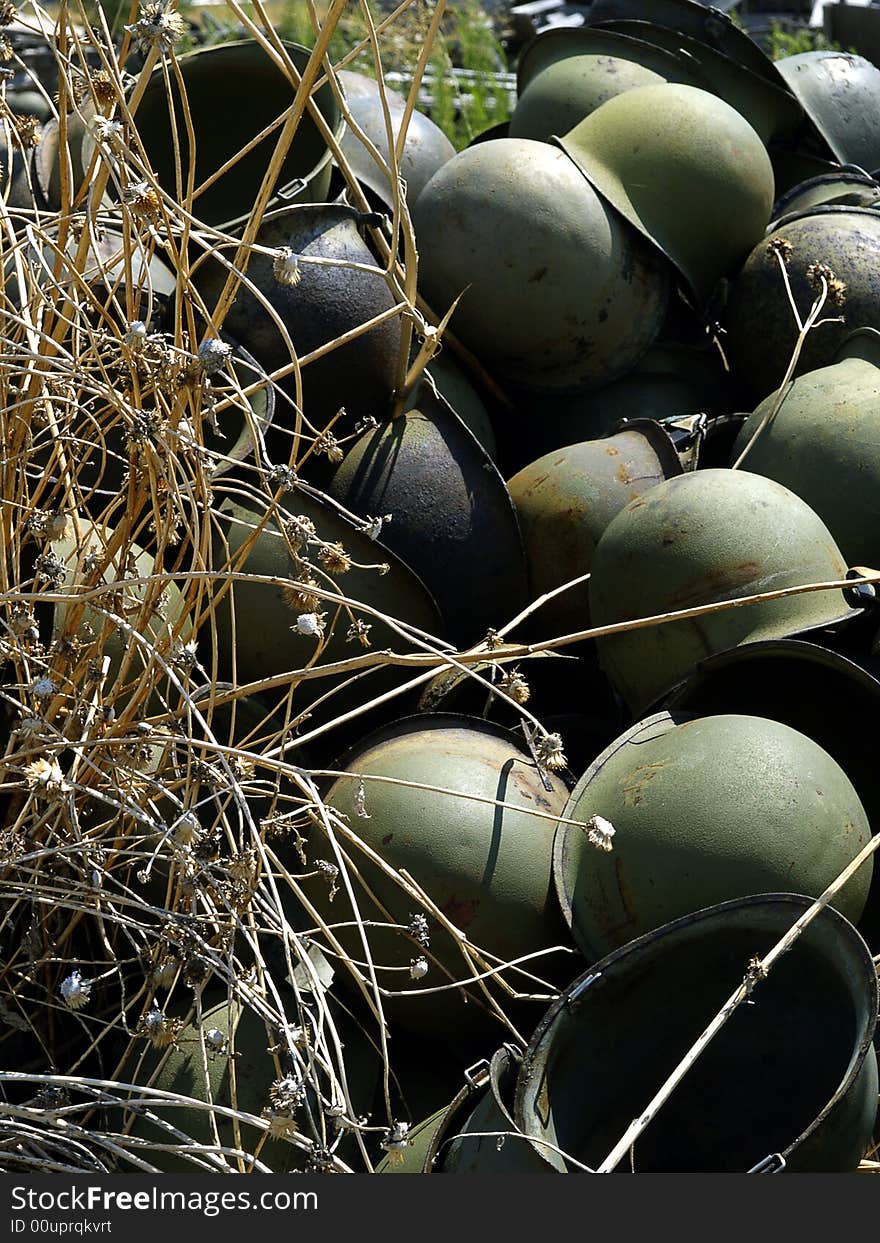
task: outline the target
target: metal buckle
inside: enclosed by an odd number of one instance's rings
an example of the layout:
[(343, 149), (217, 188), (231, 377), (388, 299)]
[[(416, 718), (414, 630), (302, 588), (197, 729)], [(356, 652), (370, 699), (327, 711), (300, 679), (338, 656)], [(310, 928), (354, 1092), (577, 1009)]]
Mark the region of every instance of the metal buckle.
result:
[(775, 1153), (769, 1155), (747, 1172), (750, 1174), (774, 1174), (782, 1172), (786, 1167), (786, 1159), (779, 1153)]
[(308, 181), (298, 177), (275, 191), (275, 195), (279, 198), (286, 201), (293, 199), (303, 191), (308, 186)]
[(482, 1059), (471, 1066), (464, 1071), (464, 1077), (466, 1085), (472, 1090), (478, 1090), (488, 1083), (490, 1076), (490, 1062), (486, 1059)]

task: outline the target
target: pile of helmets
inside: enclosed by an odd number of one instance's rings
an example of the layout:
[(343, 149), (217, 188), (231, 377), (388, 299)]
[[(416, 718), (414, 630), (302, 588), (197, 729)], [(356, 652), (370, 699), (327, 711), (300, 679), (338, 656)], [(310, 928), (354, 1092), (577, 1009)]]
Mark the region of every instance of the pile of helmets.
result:
[[(325, 776), (323, 815), (278, 860), (285, 873), (305, 873), (286, 914), (334, 968), (356, 1111), (370, 1112), (379, 1061), (363, 1040), (364, 978), (381, 987), (392, 1080), (377, 1091), (402, 1120), (385, 1138), (386, 1170), (570, 1172), (618, 1165), (615, 1144), (744, 977), (867, 846), (880, 816), (872, 733), (880, 696), (875, 594), (856, 567), (880, 565), (880, 298), (874, 297), (880, 234), (880, 70), (855, 55), (812, 52), (774, 63), (723, 15), (690, 0), (593, 0), (587, 26), (542, 34), (522, 52), (512, 120), (456, 154), (430, 120), (415, 113), (400, 151), (389, 157), (407, 109), (354, 74), (339, 74), (351, 122), (347, 129), (330, 83), (317, 90), (255, 238), (246, 277), (223, 324), (251, 372), (275, 377), (261, 436), (283, 499), (269, 512), (247, 463), (215, 482), (212, 562), (239, 575), (192, 640), (215, 681), (248, 686), (319, 665), (346, 667), (296, 686), (288, 756)], [(854, 1170), (876, 1134), (880, 886), (868, 857), (753, 993), (650, 1128), (622, 1153), (636, 1170)], [(203, 50), (179, 59), (198, 143), (201, 218), (235, 240), (259, 186), (268, 147), (222, 173), (229, 156), (274, 119), (290, 83), (270, 91), (252, 43)], [(383, 273), (400, 208), (388, 165), (400, 176), (418, 250), (419, 297), (438, 322), (454, 307), (443, 346), (399, 403), (403, 313)], [(12, 192), (57, 202), (61, 181), (85, 177), (100, 138), (85, 124), (63, 179), (50, 123)], [(156, 75), (138, 103), (138, 128), (146, 157), (170, 196), (177, 186), (164, 86)], [(230, 1063), (174, 1056), (160, 1070), (159, 1086), (222, 1102)], [(193, 276), (207, 324), (226, 287), (229, 266), (205, 252)], [(225, 1001), (203, 1018), (221, 1038), (237, 1025), (254, 1070), (265, 1036)], [(230, 104), (230, 126), (215, 125), (218, 77), (229, 94), (247, 88), (248, 109)], [(365, 648), (396, 655), (352, 680), (349, 657)], [(106, 499), (120, 485), (103, 456), (93, 486)], [(256, 1076), (254, 1115), (273, 1076)]]

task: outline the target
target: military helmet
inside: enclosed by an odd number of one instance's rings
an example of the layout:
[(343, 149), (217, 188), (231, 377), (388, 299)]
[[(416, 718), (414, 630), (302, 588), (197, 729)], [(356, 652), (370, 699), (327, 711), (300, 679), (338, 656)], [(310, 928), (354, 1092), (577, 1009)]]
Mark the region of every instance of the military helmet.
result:
[[(661, 711), (634, 725), (594, 761), (572, 793), (564, 815), (581, 823), (599, 815), (615, 828), (611, 851), (597, 851), (579, 826), (560, 824), (554, 846), (554, 877), (561, 905), (577, 942), (590, 961), (663, 924), (724, 900), (783, 890), (818, 897), (869, 841), (872, 832), (858, 795), (843, 769), (813, 740), (786, 725), (760, 717), (729, 715), (698, 717)], [(872, 871), (869, 864), (855, 874), (834, 901), (837, 909), (854, 922), (863, 914)]]
[(880, 392), (880, 332), (865, 328), (845, 343), (836, 363), (800, 376), (788, 389), (779, 408), (754, 441), (755, 432), (776, 405), (779, 394), (773, 394), (760, 404), (743, 426), (733, 450), (733, 461), (749, 446), (745, 462), (746, 470), (769, 477), (797, 492), (824, 521), (849, 564), (880, 566), (880, 426), (877, 421)]
[(510, 136), (549, 142), (553, 135), (566, 133), (607, 100), (634, 88), (666, 82), (683, 82), (697, 86), (704, 85), (697, 71), (682, 57), (627, 36), (588, 28), (576, 31), (576, 37), (567, 39), (561, 37), (575, 32), (551, 32), (538, 38), (522, 52), (518, 71), (518, 101), (510, 122)]
[(668, 298), (668, 266), (652, 247), (604, 202), (564, 153), (542, 142), (512, 138), (487, 141), (460, 152), (438, 170), (418, 199), (412, 216), (420, 251), (419, 277), (422, 295), (441, 314), (461, 297), (450, 325), (457, 336), (499, 378), (537, 391), (572, 392), (598, 387), (626, 373), (652, 343), (660, 329)]
[[(621, 1165), (644, 1173), (796, 1171), (853, 1172), (860, 1164), (874, 1128), (878, 1083), (872, 1038), (877, 1023), (878, 985), (870, 951), (846, 919), (827, 907), (809, 922), (781, 961), (711, 1043), (637, 1142), (621, 1154)], [(562, 1173), (598, 1168), (705, 1026), (743, 982), (750, 960), (759, 960), (809, 911), (811, 897), (786, 893), (736, 899), (684, 917), (631, 942), (594, 963), (554, 1003), (532, 1037), (518, 1076), (513, 1119), (554, 1171)]]
[(880, 183), (869, 175), (850, 169), (840, 169), (806, 179), (785, 192), (777, 199), (773, 209), (773, 221), (796, 214), (801, 214), (818, 207), (829, 205), (846, 206), (872, 206), (880, 202)]
[[(609, 524), (595, 549), (589, 599), (593, 625), (611, 625), (805, 584), (844, 580), (847, 566), (827, 527), (808, 505), (785, 487), (746, 471), (717, 468), (696, 471), (661, 483), (627, 505)], [(838, 588), (798, 594), (598, 638), (601, 664), (632, 710), (640, 712), (689, 672), (702, 657), (757, 639), (785, 637), (851, 619), (855, 614)]]
[(771, 232), (757, 244), (739, 274), (731, 283), (722, 321), (726, 331), (725, 348), (734, 376), (759, 402), (779, 386), (786, 374), (799, 334), (778, 260), (785, 262), (788, 285), (796, 304), (805, 316), (821, 289), (820, 274), (829, 273), (829, 295), (821, 328), (808, 333), (802, 344), (795, 376), (829, 365), (853, 326), (880, 328), (880, 213), (873, 208), (827, 205), (777, 219)]
[[(532, 598), (537, 598), (590, 571), (596, 544), (610, 521), (628, 502), (664, 480), (683, 472), (671, 439), (659, 424), (650, 418), (626, 423), (610, 436), (569, 445), (542, 457), (516, 474), (508, 483), (525, 544)], [(562, 634), (583, 629), (589, 616), (587, 583), (547, 602), (540, 611), (541, 625)]]
[(719, 279), (732, 273), (761, 238), (770, 218), (774, 195), (773, 172), (766, 149), (752, 127), (733, 107), (710, 93), (690, 86), (668, 83), (631, 90), (608, 101), (558, 141), (599, 193), (672, 261), (701, 302), (707, 301)]
[[(543, 778), (534, 761), (514, 735), (482, 720), (449, 714), (428, 714), (398, 722), (364, 739), (342, 760), (342, 770), (325, 795), (325, 803), (344, 818), (374, 857), (345, 844), (359, 871), (351, 880), (361, 918), (381, 922), (365, 929), (381, 986), (404, 992), (391, 1008), (399, 1024), (451, 1038), (456, 1029), (487, 1022), (478, 1004), (465, 1005), (459, 988), (419, 997), (424, 989), (467, 980), (468, 971), (455, 939), (435, 920), (424, 954), (433, 962), (426, 977), (405, 970), (421, 954), (415, 931), (403, 936), (419, 904), (376, 863), (377, 851), (386, 867), (406, 870), (449, 920), (480, 949), (505, 962), (568, 942), (554, 896), (551, 863), (553, 835), (568, 793), (563, 782), (552, 773)], [(347, 888), (341, 885), (331, 904), (326, 879), (303, 883), (307, 896), (330, 924), (339, 925), (336, 935), (356, 960), (363, 961), (364, 945)], [(328, 840), (316, 829), (308, 847), (310, 858), (327, 858)], [(554, 955), (534, 960), (532, 969), (543, 977), (553, 969)], [(483, 993), (476, 987), (468, 992), (476, 1004)], [(387, 928), (388, 917), (402, 929)]]
[[(406, 183), (406, 199), (411, 207), (434, 172), (455, 154), (455, 148), (440, 128), (424, 114), (414, 110), (409, 121), (398, 172)], [(375, 80), (351, 71), (341, 71), (338, 75), (342, 84), (351, 118), (377, 149), (381, 157), (387, 161), (389, 149), (385, 113), (378, 85)], [(365, 144), (349, 125), (342, 136), (341, 151), (357, 178), (387, 207), (393, 203), (392, 188), (387, 174), (377, 163)], [(389, 90), (387, 100), (395, 141), (398, 137), (404, 113), (405, 100)]]
[(880, 69), (862, 56), (829, 50), (816, 50), (785, 57), (776, 62), (776, 67), (819, 131), (836, 159), (845, 164), (854, 164), (870, 173), (880, 166)]
[(792, 135), (801, 126), (804, 116), (802, 107), (781, 82), (777, 85), (701, 40), (650, 21), (621, 20), (616, 22), (603, 23), (602, 30), (614, 30), (688, 59), (696, 79), (693, 84), (710, 90), (739, 111), (766, 143), (772, 138)]

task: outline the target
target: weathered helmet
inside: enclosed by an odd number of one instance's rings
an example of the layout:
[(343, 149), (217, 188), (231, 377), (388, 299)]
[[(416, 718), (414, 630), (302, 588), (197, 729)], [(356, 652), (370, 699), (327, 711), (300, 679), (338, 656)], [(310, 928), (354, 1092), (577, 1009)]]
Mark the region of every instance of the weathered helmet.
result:
[(770, 217), (774, 195), (773, 172), (767, 152), (756, 132), (734, 108), (705, 90), (671, 83), (635, 89), (611, 99), (558, 141), (599, 193), (673, 262), (701, 302), (707, 301), (719, 279), (732, 273), (762, 236)]
[[(435, 171), (455, 154), (455, 148), (440, 128), (422, 113), (414, 110), (409, 121), (399, 171), (406, 184), (406, 198), (411, 207)], [(365, 75), (345, 70), (338, 74), (352, 119), (376, 148), (383, 160), (387, 161), (389, 149), (384, 107), (377, 82)], [(341, 139), (342, 153), (358, 179), (387, 207), (393, 203), (392, 187), (388, 176), (353, 129), (348, 125)], [(393, 91), (387, 91), (387, 100), (395, 141), (399, 133), (406, 101)]]
[(836, 171), (808, 178), (781, 195), (774, 204), (773, 215), (774, 223), (784, 217), (806, 213), (818, 207), (829, 205), (846, 206), (872, 206), (880, 202), (880, 183), (872, 177), (854, 170), (840, 169)]
[[(439, 714), (408, 719), (366, 738), (344, 761), (344, 771), (325, 794), (325, 804), (346, 819), (352, 830), (391, 869), (405, 869), (439, 909), (475, 946), (505, 962), (568, 942), (553, 891), (551, 854), (556, 821), (568, 796), (563, 782), (551, 774), (545, 785), (534, 761), (511, 733), (477, 719)], [(421, 998), (405, 994), (468, 979), (467, 968), (455, 939), (436, 921), (431, 921), (430, 943), (420, 945), (413, 919), (419, 903), (349, 840), (344, 847), (358, 868), (351, 883), (381, 986), (405, 993), (392, 1007), (400, 1026), (429, 1027), (450, 1040), (458, 1027), (473, 1027), (483, 1012), (477, 1004), (465, 1005), (458, 988)], [(326, 879), (303, 882), (303, 889), (356, 961), (363, 961), (364, 946), (360, 928), (348, 926), (356, 918), (346, 886), (341, 884), (331, 904)], [(327, 858), (328, 843), (322, 832), (313, 831), (308, 849), (310, 858)], [(530, 968), (541, 977), (558, 968), (559, 954), (535, 959)], [(420, 956), (432, 962), (426, 976), (405, 969)], [(477, 986), (467, 991), (473, 1004), (483, 995)], [(400, 929), (387, 927), (389, 917)]]
[[(791, 1171), (854, 1172), (862, 1159), (874, 1127), (878, 1081), (873, 1044), (878, 1002), (876, 971), (867, 947), (846, 919), (827, 907), (818, 914), (759, 986), (754, 997), (711, 1042), (620, 1164), (646, 1173)], [(810, 909), (810, 897), (785, 893), (734, 900), (685, 917), (632, 942), (597, 962), (559, 996), (533, 1035), (518, 1077), (514, 1119), (552, 1169), (560, 1173), (598, 1167), (678, 1062), (741, 983), (752, 960), (762, 958)]]
[[(808, 505), (788, 489), (765, 478), (739, 470), (704, 469), (666, 481), (630, 503), (611, 521), (595, 550), (590, 588), (592, 624), (605, 626), (804, 584), (844, 580), (847, 566), (828, 529)], [(601, 664), (633, 711), (642, 711), (707, 655), (762, 638), (779, 638), (836, 623), (855, 616), (838, 589), (789, 596), (598, 638)]]
[[(591, 960), (667, 922), (722, 901), (768, 892), (789, 891), (818, 897), (869, 841), (872, 832), (856, 791), (840, 766), (814, 741), (786, 725), (760, 717), (729, 715), (702, 717), (660, 712), (634, 725), (594, 761), (571, 794), (565, 817), (583, 822), (600, 815), (615, 828), (611, 851), (597, 851), (579, 826), (560, 824), (554, 847), (554, 877), (562, 909), (583, 952)], [(870, 860), (845, 886), (835, 900), (835, 907), (855, 923), (865, 907), (871, 875)]]
[[(294, 89), (288, 76), (255, 39), (201, 48), (178, 58), (179, 70), (198, 142), (195, 157), (195, 187), (207, 180), (285, 113), (292, 103)], [(239, 159), (193, 200), (197, 217), (210, 224), (231, 222), (250, 211), (277, 142), (276, 128)], [(326, 198), (331, 172), (331, 153), (315, 121), (305, 112), (284, 159), (277, 184), (286, 201), (319, 202)], [(173, 197), (177, 194), (176, 152), (169, 112), (169, 91), (165, 69), (160, 66), (151, 74), (137, 109), (137, 127), (148, 161), (163, 189)], [(312, 95), (329, 129), (339, 138), (343, 128), (341, 112), (329, 82)], [(171, 94), (180, 134), (180, 155), (185, 185), (190, 151), (182, 124), (182, 103), (176, 79), (172, 76)], [(285, 42), (284, 49), (298, 71), (303, 71), (312, 52), (296, 43)], [(95, 140), (87, 134), (83, 142), (83, 159), (87, 163)]]
[[(826, 273), (829, 293), (822, 326), (806, 335), (794, 375), (830, 365), (844, 340), (854, 326), (880, 328), (880, 213), (870, 208), (825, 205), (777, 220), (771, 233), (756, 246), (731, 286), (722, 321), (726, 330), (725, 346), (733, 374), (756, 400), (761, 400), (780, 385), (790, 363), (799, 333), (778, 261), (784, 260), (791, 293), (803, 319), (821, 290), (821, 275)], [(846, 322), (833, 322), (841, 314)]]
[(609, 22), (616, 23), (622, 20), (643, 20), (687, 35), (728, 56), (774, 84), (778, 84), (780, 80), (773, 61), (744, 30), (734, 24), (729, 16), (718, 7), (705, 5), (697, 0), (593, 0), (588, 10), (587, 19), (591, 25), (604, 25)]
[(603, 23), (602, 30), (612, 29), (688, 59), (693, 65), (694, 85), (710, 90), (739, 111), (757, 132), (763, 141), (792, 134), (803, 122), (803, 109), (781, 82), (776, 85), (703, 41), (651, 21), (623, 20), (616, 22)]
[(836, 159), (845, 164), (854, 164), (868, 172), (880, 168), (880, 70), (863, 56), (828, 50), (817, 50), (786, 57), (776, 62), (776, 67), (825, 140)]
[(595, 193), (565, 154), (545, 144), (524, 139), (500, 139), (482, 143), (459, 153), (436, 173), (420, 196), (412, 215), (421, 254), (419, 277), (424, 298), (441, 314), (462, 296), (451, 322), (452, 330), (496, 375), (537, 391), (569, 392), (598, 387), (627, 372), (659, 333), (668, 295), (667, 266), (651, 247)]
[[(880, 424), (877, 419), (880, 397), (880, 331), (863, 328), (845, 343), (834, 364), (803, 375), (790, 386), (773, 418), (764, 423), (779, 394), (773, 394), (758, 406), (741, 430), (733, 451), (734, 462), (748, 448), (743, 465), (751, 472), (764, 475), (797, 492), (824, 521), (849, 564), (880, 566)], [(763, 422), (762, 431), (752, 439)]]
[(700, 78), (682, 57), (625, 35), (586, 27), (578, 30), (551, 31), (541, 35), (523, 50), (518, 67), (518, 101), (510, 122), (510, 136), (549, 142), (553, 135), (565, 134), (607, 100), (634, 88), (666, 82), (683, 82), (698, 86), (703, 85)]
[[(610, 521), (628, 502), (664, 480), (682, 473), (682, 467), (669, 435), (654, 420), (644, 419), (625, 425), (606, 438), (571, 444), (538, 459), (515, 475), (508, 483), (525, 545), (533, 600), (590, 571), (596, 544)], [(583, 629), (589, 615), (587, 583), (544, 604), (538, 614), (542, 628), (559, 634)]]

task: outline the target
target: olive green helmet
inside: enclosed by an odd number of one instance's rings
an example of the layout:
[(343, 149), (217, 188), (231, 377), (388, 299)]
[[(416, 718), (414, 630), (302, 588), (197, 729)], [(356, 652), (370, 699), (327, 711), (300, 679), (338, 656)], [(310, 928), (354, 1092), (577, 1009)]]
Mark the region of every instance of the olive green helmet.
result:
[(767, 151), (753, 128), (733, 107), (710, 93), (687, 85), (667, 83), (631, 90), (608, 101), (557, 141), (600, 194), (673, 262), (701, 303), (707, 301), (719, 279), (731, 275), (761, 238), (770, 218), (774, 196), (773, 172)]
[(778, 198), (773, 210), (773, 221), (796, 214), (801, 214), (818, 207), (829, 205), (846, 206), (873, 206), (880, 202), (880, 182), (866, 174), (842, 168), (836, 171), (808, 178), (784, 193)]
[(757, 431), (777, 402), (778, 394), (773, 394), (760, 404), (741, 429), (731, 457), (734, 461), (747, 449), (745, 468), (793, 489), (824, 520), (849, 565), (880, 566), (880, 427), (876, 415), (880, 404), (880, 332), (864, 328), (847, 341), (834, 364), (803, 375), (790, 386), (778, 410), (753, 441)]
[[(828, 529), (810, 507), (790, 490), (756, 474), (719, 468), (704, 469), (668, 480), (628, 504), (610, 523), (595, 549), (589, 599), (593, 625), (606, 626), (806, 584), (844, 580), (848, 568)], [(793, 595), (599, 638), (600, 660), (610, 679), (634, 712), (644, 710), (706, 656), (753, 640), (785, 637), (843, 621), (855, 615), (838, 589)]]
[(785, 57), (776, 62), (776, 67), (819, 131), (836, 159), (845, 164), (853, 164), (870, 173), (880, 166), (880, 70), (863, 56), (829, 50), (816, 50)]
[(497, 376), (535, 391), (572, 392), (598, 387), (626, 373), (651, 344), (660, 330), (668, 298), (668, 266), (629, 224), (610, 209), (561, 150), (533, 140), (507, 138), (487, 141), (460, 152), (438, 170), (418, 199), (412, 216), (420, 251), (419, 279), (422, 296), (441, 314), (461, 297), (450, 324), (457, 336)]
[(510, 136), (549, 142), (553, 135), (566, 133), (607, 100), (634, 88), (666, 82), (682, 82), (697, 86), (703, 85), (698, 72), (682, 57), (627, 36), (586, 27), (578, 31), (550, 32), (537, 38), (523, 51), (518, 68), (518, 101), (510, 122)]
[[(398, 172), (406, 183), (406, 199), (411, 207), (434, 172), (455, 154), (455, 148), (440, 128), (424, 114), (414, 110), (409, 121)], [(387, 161), (389, 149), (384, 106), (377, 82), (365, 75), (342, 70), (339, 74), (352, 120), (376, 148), (383, 160)], [(358, 179), (388, 208), (393, 204), (393, 193), (389, 177), (376, 161), (362, 140), (349, 125), (342, 136), (341, 149), (346, 160)], [(387, 102), (395, 142), (399, 134), (405, 109), (405, 100), (395, 92), (387, 91)]]
[[(759, 717), (728, 715), (698, 717), (660, 712), (634, 725), (599, 756), (572, 792), (565, 815), (582, 822), (599, 815), (615, 828), (610, 851), (596, 851), (580, 827), (560, 824), (554, 846), (554, 876), (561, 904), (578, 944), (591, 960), (669, 921), (726, 900), (774, 891), (790, 891), (818, 897), (868, 842), (872, 833), (858, 795), (843, 770), (817, 743), (788, 726)], [(870, 863), (856, 873), (834, 901), (837, 909), (854, 923), (861, 916), (867, 897), (871, 873)]]
[[(344, 771), (325, 794), (325, 801), (374, 853), (372, 858), (347, 841), (344, 848), (358, 869), (350, 877), (361, 917), (379, 924), (364, 928), (381, 986), (404, 994), (385, 1006), (401, 1026), (430, 1031), (449, 1042), (480, 1027), (497, 1030), (479, 1006), (480, 987), (468, 988), (469, 1005), (456, 987), (424, 997), (412, 993), (468, 979), (467, 969), (454, 938), (432, 917), (420, 943), (413, 915), (424, 908), (377, 865), (377, 854), (388, 868), (405, 869), (445, 916), (479, 948), (505, 962), (568, 943), (552, 885), (552, 843), (558, 817), (567, 799), (567, 788), (557, 776), (542, 773), (514, 735), (480, 719), (436, 713), (407, 719), (368, 737), (344, 759)], [(356, 961), (364, 960), (364, 946), (347, 888), (342, 882), (331, 904), (326, 878), (302, 882), (304, 891)], [(533, 959), (530, 969), (545, 979), (563, 957), (566, 970), (571, 958), (557, 954)], [(322, 830), (313, 831), (308, 848), (309, 859), (327, 858), (331, 848)], [(428, 973), (407, 971), (411, 962), (425, 956)], [(402, 929), (387, 928), (388, 917)]]
[[(526, 551), (532, 599), (537, 598), (590, 571), (596, 544), (610, 521), (630, 501), (666, 479), (682, 473), (682, 467), (670, 437), (654, 419), (629, 422), (605, 438), (573, 444), (543, 456), (516, 474), (507, 484), (515, 506)], [(542, 628), (553, 633), (573, 632), (583, 628), (588, 612), (588, 587), (585, 583), (547, 602), (538, 613)]]
[(698, 78), (693, 84), (710, 90), (739, 111), (764, 141), (793, 134), (803, 122), (804, 113), (798, 102), (782, 84), (775, 85), (722, 52), (711, 47), (701, 40), (650, 21), (622, 20), (603, 24), (602, 30), (612, 29), (689, 59), (695, 68), (691, 72)]

